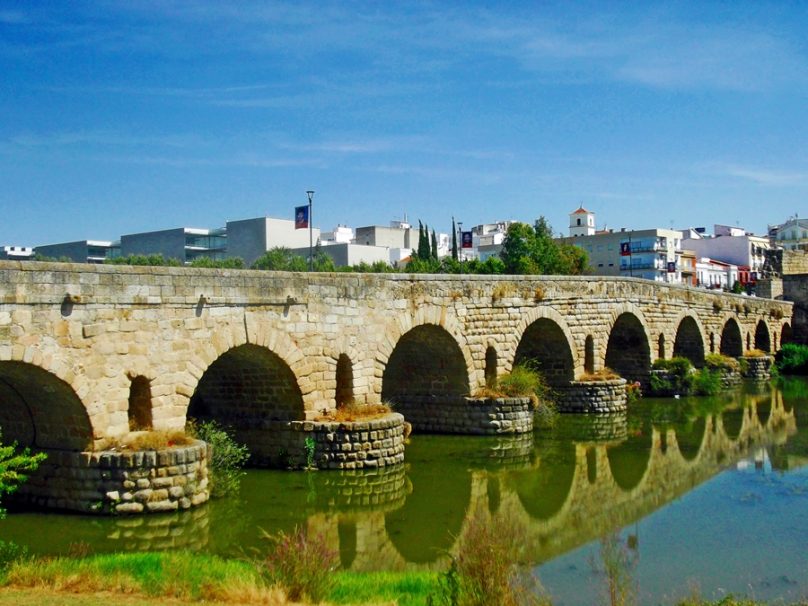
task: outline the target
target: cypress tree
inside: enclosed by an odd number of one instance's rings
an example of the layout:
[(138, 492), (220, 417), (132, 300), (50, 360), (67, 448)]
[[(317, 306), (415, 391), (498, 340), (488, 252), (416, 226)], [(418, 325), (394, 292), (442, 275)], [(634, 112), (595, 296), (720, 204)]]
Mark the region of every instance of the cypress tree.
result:
[(438, 260), (438, 247), (436, 233), (433, 228), (431, 236), (431, 255), (434, 260)]
[(452, 217), (452, 240), (451, 251), (453, 260), (458, 260), (457, 237), (457, 231), (454, 217)]

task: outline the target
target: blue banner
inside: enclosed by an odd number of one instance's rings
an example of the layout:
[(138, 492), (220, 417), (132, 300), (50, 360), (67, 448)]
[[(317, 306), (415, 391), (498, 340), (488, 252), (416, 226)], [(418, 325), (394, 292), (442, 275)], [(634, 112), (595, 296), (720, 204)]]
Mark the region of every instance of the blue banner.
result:
[(295, 208), (295, 229), (309, 228), (309, 210), (308, 206), (300, 206)]

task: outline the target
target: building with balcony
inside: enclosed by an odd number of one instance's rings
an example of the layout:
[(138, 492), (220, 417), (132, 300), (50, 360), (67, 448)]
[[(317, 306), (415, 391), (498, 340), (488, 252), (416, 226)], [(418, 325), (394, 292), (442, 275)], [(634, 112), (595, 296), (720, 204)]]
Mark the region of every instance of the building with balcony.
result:
[(182, 227), (172, 229), (123, 235), (120, 244), (120, 256), (161, 254), (165, 258), (175, 259), (184, 264), (188, 264), (201, 257), (217, 260), (223, 259), (227, 253), (227, 234), (225, 228), (211, 229)]

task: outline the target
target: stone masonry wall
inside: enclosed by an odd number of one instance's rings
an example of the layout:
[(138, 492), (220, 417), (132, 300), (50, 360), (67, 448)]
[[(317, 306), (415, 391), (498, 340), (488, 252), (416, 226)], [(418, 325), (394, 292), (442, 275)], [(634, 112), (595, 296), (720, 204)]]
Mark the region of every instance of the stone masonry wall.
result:
[(771, 377), (771, 369), (774, 359), (770, 356), (749, 356), (745, 358), (747, 364), (747, 368), (744, 377), (758, 381), (768, 381)]
[(624, 412), (627, 406), (626, 385), (626, 379), (616, 379), (593, 382), (589, 381), (574, 381), (567, 387), (558, 391), (556, 405), (559, 412), (572, 413), (615, 413)]
[(418, 432), (481, 435), (519, 434), (533, 432), (533, 408), (530, 398), (460, 398), (450, 399), (432, 396), (412, 396), (405, 402), (398, 402), (395, 407), (413, 427)]
[(177, 511), (201, 504), (208, 500), (208, 447), (204, 442), (198, 441), (192, 445), (156, 451), (120, 452), (115, 451), (87, 452), (47, 451), (48, 458), (15, 494), (13, 499), (37, 506), (97, 514), (126, 514)]
[(605, 365), (609, 337), (617, 318), (626, 313), (636, 317), (648, 342), (653, 362), (659, 337), (672, 344), (683, 317), (693, 317), (707, 352), (711, 341), (718, 350), (723, 327), (731, 318), (739, 322), (744, 345), (761, 319), (776, 336), (791, 317), (792, 304), (633, 279), (605, 277), (509, 276), (433, 276), (397, 274), (319, 274), (156, 267), (132, 267), (0, 261), (0, 361), (13, 361), (46, 370), (70, 387), (85, 407), (96, 445), (107, 437), (123, 437), (129, 432), (128, 407), (132, 376), (147, 377), (152, 393), (152, 418), (155, 429), (182, 428), (189, 401), (208, 368), (225, 353), (246, 343), (270, 351), (289, 368), (300, 391), (306, 420), (336, 406), (336, 361), (344, 354), (351, 362), (354, 401), (373, 404), (381, 401), (385, 368), (401, 338), (417, 326), (431, 326), (456, 343), (454, 357), (466, 370), (470, 393), (485, 384), (485, 351), (495, 349), (498, 375), (510, 369), (523, 334), (540, 318), (552, 322), (565, 337), (558, 345), (569, 348), (575, 378), (584, 373), (585, 341), (591, 338), (595, 372)]

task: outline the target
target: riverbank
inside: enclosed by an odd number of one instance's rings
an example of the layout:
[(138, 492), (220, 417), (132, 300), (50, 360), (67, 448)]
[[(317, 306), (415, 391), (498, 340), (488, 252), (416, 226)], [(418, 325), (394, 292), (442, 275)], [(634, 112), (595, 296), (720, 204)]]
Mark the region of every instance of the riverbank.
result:
[[(267, 585), (256, 562), (224, 558), (188, 552), (174, 553), (113, 554), (78, 557), (24, 559), (12, 563), (0, 575), (0, 606), (105, 606), (113, 600), (117, 606), (144, 606), (148, 605), (175, 606), (203, 603), (209, 606), (239, 606), (248, 604), (270, 606), (305, 606), (312, 603), (288, 601), (282, 588)], [(429, 595), (438, 592), (440, 575), (430, 572), (393, 572), (373, 573), (335, 572), (333, 584), (322, 603), (337, 605), (352, 605), (427, 606)], [(765, 606), (765, 602), (736, 599), (731, 596), (715, 602), (705, 601), (693, 596), (678, 602), (677, 606)], [(791, 605), (808, 606), (808, 599)]]

